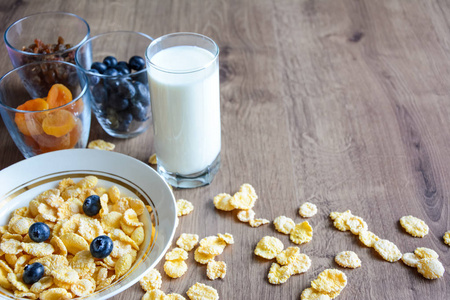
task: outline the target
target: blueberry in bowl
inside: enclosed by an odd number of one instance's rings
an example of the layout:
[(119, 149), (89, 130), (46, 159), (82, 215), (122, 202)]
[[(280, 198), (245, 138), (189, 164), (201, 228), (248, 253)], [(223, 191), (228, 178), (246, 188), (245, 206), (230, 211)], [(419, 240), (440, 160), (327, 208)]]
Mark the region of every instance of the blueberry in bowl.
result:
[[(147, 71), (144, 56), (146, 49), (153, 39), (143, 33), (127, 31), (117, 31), (99, 35), (91, 38), (81, 45), (75, 55), (75, 62), (84, 70), (89, 80), (89, 90), (92, 96), (91, 107), (103, 129), (111, 136), (121, 138), (130, 138), (138, 135), (148, 129), (151, 123), (151, 104), (147, 75)], [(126, 43), (127, 47), (118, 49), (117, 43)], [(82, 59), (88, 55), (91, 59)]]

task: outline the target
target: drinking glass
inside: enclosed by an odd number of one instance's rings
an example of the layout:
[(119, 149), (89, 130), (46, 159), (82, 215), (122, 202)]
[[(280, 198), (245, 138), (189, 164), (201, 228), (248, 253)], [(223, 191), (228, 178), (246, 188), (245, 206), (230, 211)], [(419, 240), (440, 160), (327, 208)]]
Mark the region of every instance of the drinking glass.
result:
[[(151, 123), (150, 95), (148, 89), (147, 71), (143, 61), (141, 70), (134, 70), (130, 68), (128, 63), (131, 57), (140, 56), (142, 60), (146, 49), (153, 39), (149, 36), (140, 32), (128, 31), (114, 31), (92, 37), (80, 46), (76, 53), (76, 62), (84, 71), (88, 78), (89, 88), (91, 95), (91, 107), (98, 121), (104, 130), (110, 135), (117, 138), (132, 138), (142, 133), (148, 129)], [(101, 63), (108, 55), (113, 57), (119, 62), (112, 69), (122, 70), (121, 64), (127, 65), (126, 72), (122, 72), (117, 75), (101, 74), (90, 68), (94, 62)]]
[[(25, 158), (51, 151), (74, 148), (85, 148), (88, 140), (90, 127), (91, 116), (89, 96), (87, 85), (87, 78), (80, 68), (67, 62), (53, 61), (55, 62), (38, 62), (25, 65), (11, 71), (0, 78), (0, 114), (13, 140)], [(47, 75), (52, 73), (59, 73), (58, 77)], [(51, 84), (52, 92), (47, 88), (47, 84)], [(48, 81), (51, 76), (53, 82)]]
[[(23, 18), (10, 25), (5, 32), (4, 37), (5, 44), (14, 69), (28, 63), (42, 61), (66, 61), (75, 64), (75, 51), (81, 44), (89, 38), (90, 32), (90, 28), (87, 22), (83, 19), (75, 14), (64, 12), (44, 12), (31, 15)], [(50, 53), (36, 53), (27, 51), (27, 47), (41, 45), (50, 45), (55, 44), (54, 50)]]
[(154, 139), (157, 161), (157, 170), (172, 186), (182, 188), (192, 188), (210, 184), (220, 167), (221, 133), (220, 109), (219, 68), (219, 49), (216, 43), (210, 38), (200, 34), (192, 33), (174, 33), (166, 35), (154, 40), (149, 46), (146, 52), (146, 59), (153, 117)]

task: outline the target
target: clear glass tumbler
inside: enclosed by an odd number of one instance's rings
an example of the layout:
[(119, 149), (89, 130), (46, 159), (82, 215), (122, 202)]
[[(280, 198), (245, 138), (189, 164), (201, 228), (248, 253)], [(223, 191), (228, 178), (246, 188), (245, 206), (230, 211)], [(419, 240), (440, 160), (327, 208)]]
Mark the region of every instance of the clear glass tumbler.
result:
[[(74, 148), (85, 148), (89, 137), (91, 116), (90, 103), (86, 77), (80, 68), (71, 63), (59, 62), (40, 62), (24, 65), (9, 72), (0, 78), (0, 112), (3, 120), (13, 140), (26, 159), (35, 155), (52, 151)], [(48, 73), (57, 73), (61, 75), (52, 82), (46, 80), (44, 85), (44, 77), (49, 77)], [(51, 88), (47, 88), (47, 84), (51, 84)]]
[(90, 28), (87, 22), (83, 19), (75, 14), (63, 12), (45, 12), (31, 15), (23, 18), (10, 25), (5, 32), (4, 39), (7, 50), (13, 66), (15, 68), (29, 63), (41, 61), (66, 61), (75, 64), (75, 51), (81, 44), (89, 38), (90, 32)]
[(157, 159), (157, 170), (172, 186), (182, 188), (192, 188), (210, 184), (220, 167), (221, 133), (220, 109), (219, 68), (219, 48), (213, 40), (205, 36), (194, 33), (173, 33), (154, 40), (147, 49), (146, 56), (153, 118), (154, 136), (154, 142)]
[[(88, 78), (92, 109), (98, 121), (104, 130), (110, 135), (117, 138), (132, 138), (142, 133), (150, 127), (151, 121), (150, 95), (148, 89), (147, 71), (143, 57), (148, 46), (154, 40), (149, 36), (140, 32), (126, 31), (114, 31), (92, 37), (79, 47), (76, 53), (76, 62), (84, 71)], [(102, 63), (106, 57), (112, 57), (116, 60), (114, 65), (107, 67), (103, 74), (92, 68), (93, 63)], [(143, 64), (135, 71), (128, 62), (134, 56), (139, 56)], [(126, 45), (126, 47), (118, 47), (118, 45)]]

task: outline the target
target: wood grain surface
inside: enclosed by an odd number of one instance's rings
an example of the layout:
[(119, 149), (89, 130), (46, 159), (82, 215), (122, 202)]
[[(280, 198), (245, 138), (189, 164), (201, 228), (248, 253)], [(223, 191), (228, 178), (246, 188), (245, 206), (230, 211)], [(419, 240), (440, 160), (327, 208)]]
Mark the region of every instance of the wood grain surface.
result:
[[(211, 185), (198, 189), (174, 191), (175, 197), (190, 200), (195, 206), (194, 213), (180, 218), (175, 238), (184, 232), (197, 234), (201, 237), (227, 232), (233, 234), (236, 242), (217, 258), (227, 263), (227, 276), (222, 280), (208, 281), (205, 266), (197, 264), (190, 253), (187, 273), (179, 279), (170, 279), (163, 272), (163, 261), (156, 267), (163, 275), (162, 290), (167, 293), (175, 292), (183, 295), (197, 281), (217, 288), (221, 299), (300, 299), (301, 293), (323, 269), (340, 268), (348, 277), (348, 285), (337, 299), (450, 299), (450, 247), (443, 243), (442, 235), (449, 229), (450, 160), (450, 1), (305, 0), (160, 1), (130, 0), (111, 1), (1, 0), (0, 5), (0, 28), (4, 31), (13, 21), (30, 14), (43, 11), (69, 11), (88, 20), (93, 35), (112, 30), (135, 30), (157, 37), (171, 32), (186, 31), (198, 32), (214, 39), (220, 48), (222, 148), (222, 163), (220, 171)], [(285, 247), (294, 246), (287, 235), (279, 234), (271, 223), (255, 229), (238, 221), (235, 212), (223, 212), (215, 210), (212, 199), (219, 192), (235, 193), (242, 183), (252, 183), (259, 196), (255, 209), (257, 216), (272, 220), (283, 214), (299, 222), (304, 221), (298, 214), (298, 207), (308, 199), (319, 207), (319, 214), (308, 220), (314, 228), (313, 240), (299, 248), (312, 259), (312, 267), (305, 274), (293, 276), (285, 283), (277, 286), (269, 284), (267, 276), (271, 263), (252, 254), (256, 244), (265, 235), (275, 236), (284, 242)], [(350, 233), (337, 231), (328, 217), (331, 211), (348, 210), (365, 219), (370, 229), (382, 238), (395, 242), (402, 252), (412, 252), (416, 247), (423, 246), (435, 249), (446, 270), (444, 278), (429, 281), (401, 262), (391, 263), (384, 261), (372, 249), (366, 248)], [(90, 140), (101, 138), (116, 144), (116, 150), (145, 162), (153, 152), (152, 129), (133, 139), (125, 140), (108, 137), (93, 118)], [(0, 169), (23, 159), (2, 123), (0, 127)], [(431, 228), (425, 238), (413, 238), (402, 230), (398, 220), (404, 215), (413, 215), (424, 220)], [(334, 256), (342, 250), (353, 250), (362, 259), (362, 267), (354, 270), (342, 269), (334, 261)], [(139, 299), (145, 294), (137, 284), (113, 299)], [(5, 46), (1, 44), (0, 69), (2, 75), (11, 68)]]

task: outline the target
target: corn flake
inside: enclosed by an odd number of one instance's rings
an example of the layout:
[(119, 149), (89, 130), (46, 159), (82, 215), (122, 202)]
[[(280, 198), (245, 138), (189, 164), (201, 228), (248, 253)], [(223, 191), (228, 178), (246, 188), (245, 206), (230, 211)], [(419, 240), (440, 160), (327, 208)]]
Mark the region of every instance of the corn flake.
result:
[(13, 285), (11, 284), (7, 278), (8, 273), (9, 274), (5, 269), (1, 268), (0, 269), (0, 286), (8, 290), (9, 290), (13, 289)]
[(120, 257), (116, 263), (115, 266), (115, 273), (116, 277), (119, 277), (125, 274), (131, 267), (133, 262), (133, 258), (131, 254), (127, 254), (125, 255)]
[(351, 251), (342, 251), (335, 256), (335, 262), (339, 265), (346, 268), (353, 268), (351, 269), (357, 268), (361, 266), (361, 261), (355, 252)]
[(77, 272), (73, 268), (65, 266), (62, 266), (58, 268), (52, 271), (51, 270), (51, 274), (54, 278), (55, 279), (64, 283), (71, 284), (73, 284), (79, 280), (79, 276)]
[(62, 288), (52, 288), (42, 292), (39, 294), (39, 298), (42, 300), (53, 300), (57, 299), (61, 300), (70, 299), (72, 298), (71, 292), (70, 294), (66, 289)]
[[(10, 231), (14, 233), (23, 235), (27, 234), (30, 227), (34, 222), (34, 220), (30, 218), (24, 217), (19, 217), (18, 219), (14, 219), (16, 220), (11, 224), (10, 229)], [(10, 219), (13, 220), (14, 218)]]
[[(0, 243), (0, 250), (2, 251), (6, 254), (14, 254), (14, 255), (19, 253), (23, 251), (22, 250), (21, 242), (15, 239), (14, 239), (10, 239), (1, 240), (3, 241)], [(3, 239), (3, 238), (5, 235), (1, 238)]]
[(207, 276), (210, 280), (214, 280), (218, 278), (224, 278), (226, 274), (227, 267), (225, 262), (221, 261), (216, 261), (212, 260), (207, 263)]
[(145, 237), (145, 233), (143, 227), (137, 227), (133, 232), (130, 237), (134, 241), (137, 246), (140, 246), (144, 241)]
[(409, 215), (410, 216), (405, 216), (401, 218), (400, 217), (400, 222), (401, 226), (405, 229), (405, 231), (414, 237), (423, 237), (428, 234), (429, 228), (427, 224), (422, 220), (413, 216)]
[(287, 265), (285, 266), (281, 266), (277, 263), (272, 263), (271, 267), (268, 274), (268, 279), (269, 283), (274, 284), (281, 284), (286, 282), (290, 277), (292, 273), (291, 267)]
[(418, 261), (419, 263), (420, 258), (413, 253), (404, 253), (401, 259), (405, 265), (412, 267), (417, 267)]
[(227, 245), (234, 244), (234, 238), (231, 234), (227, 233), (223, 234), (219, 233), (218, 236), (218, 238), (226, 243)]
[(197, 283), (192, 286), (189, 289), (186, 293), (191, 300), (218, 300), (219, 296), (217, 290), (212, 287), (209, 286), (201, 283)]
[(14, 273), (18, 274), (23, 273), (25, 266), (32, 257), (29, 255), (21, 255), (17, 260), (14, 267)]
[(304, 217), (305, 218), (313, 217), (317, 212), (317, 207), (315, 204), (308, 202), (306, 202), (300, 206), (299, 211), (300, 216)]
[(247, 209), (249, 210), (242, 210), (237, 213), (237, 216), (238, 220), (245, 223), (249, 222), (255, 218), (255, 212), (251, 209)]
[(256, 201), (255, 197), (248, 193), (240, 192), (238, 192), (234, 194), (230, 200), (230, 205), (238, 209), (248, 210), (252, 208), (253, 208), (254, 205)]
[(285, 216), (280, 216), (276, 218), (275, 219), (273, 222), (276, 230), (282, 233), (286, 234), (290, 234), (290, 233), (295, 226), (295, 222), (292, 219)]
[(444, 275), (445, 271), (445, 270), (442, 264), (438, 259), (434, 258), (423, 258), (425, 259), (420, 259), (418, 263), (417, 264), (417, 269), (419, 273), (423, 275), (426, 279), (435, 279), (440, 278)]
[(313, 234), (313, 229), (308, 222), (309, 221), (305, 221), (303, 222), (295, 225), (291, 232), (290, 233), (290, 240), (295, 243), (300, 245), (301, 244), (306, 243), (312, 240)]
[(32, 292), (36, 294), (40, 293), (53, 285), (53, 278), (50, 276), (43, 276), (40, 280), (31, 285), (30, 290)]
[(115, 147), (116, 146), (112, 143), (104, 141), (104, 140), (99, 139), (97, 140), (92, 141), (89, 143), (87, 148), (91, 149), (104, 150), (109, 151), (113, 151)]
[(44, 203), (40, 203), (37, 209), (39, 213), (43, 219), (52, 222), (56, 222), (57, 218), (57, 211), (53, 208)]
[(21, 292), (17, 290), (14, 291), (14, 296), (18, 298), (24, 298), (33, 299), (37, 299), (38, 295), (35, 294), (31, 292)]
[(120, 191), (118, 187), (116, 186), (112, 186), (108, 189), (108, 193), (107, 191), (110, 201), (115, 204), (120, 198)]
[(188, 268), (187, 264), (182, 260), (180, 259), (178, 260), (167, 260), (164, 264), (164, 270), (167, 275), (172, 278), (178, 278), (185, 274)]
[(203, 238), (199, 243), (201, 245), (198, 247), (198, 251), (202, 253), (216, 256), (221, 254), (226, 246), (226, 242), (221, 239), (217, 236), (211, 236)]
[(417, 256), (421, 259), (427, 258), (432, 259), (432, 258), (436, 259), (440, 258), (439, 257), (438, 253), (431, 249), (423, 247), (418, 247), (414, 252), (416, 256)]
[(95, 263), (94, 258), (91, 254), (89, 250), (82, 250), (84, 251), (80, 251), (75, 255), (70, 263), (70, 266), (78, 273), (80, 277), (91, 276), (92, 276), (95, 271), (96, 266)]
[(150, 164), (155, 165), (157, 164), (157, 160), (156, 153), (153, 154), (149, 157), (148, 162)]
[(299, 253), (292, 256), (288, 265), (289, 265), (292, 271), (292, 275), (303, 273), (307, 271), (308, 271), (311, 266), (311, 260), (308, 255), (301, 253)]
[(158, 289), (156, 289), (146, 292), (142, 298), (142, 300), (166, 300), (166, 296), (164, 292)]
[(57, 213), (57, 217), (59, 220), (64, 219), (68, 219), (72, 216), (78, 214), (82, 212), (82, 206), (83, 204), (79, 199), (75, 198), (70, 198), (59, 207), (58, 206)]
[(253, 219), (249, 221), (250, 226), (253, 227), (258, 227), (263, 225), (271, 223), (270, 222), (270, 221), (266, 219)]
[(368, 227), (367, 223), (360, 217), (354, 216), (350, 216), (350, 217), (346, 219), (346, 223), (350, 230), (354, 235), (359, 235), (359, 233), (363, 231), (367, 231)]
[(277, 263), (281, 265), (287, 265), (293, 262), (294, 257), (300, 253), (300, 249), (297, 247), (289, 247), (279, 253), (276, 257)]
[(188, 254), (184, 249), (180, 248), (175, 248), (170, 251), (166, 253), (165, 258), (167, 260), (184, 260), (188, 259)]
[(113, 229), (117, 229), (121, 228), (121, 224), (120, 223), (122, 219), (123, 216), (124, 215), (118, 212), (113, 211), (107, 214), (106, 214), (101, 217), (101, 222), (102, 226), (106, 232), (109, 232), (113, 230)]
[(350, 230), (350, 228), (347, 224), (347, 219), (353, 216), (350, 210), (348, 210), (342, 213), (336, 212), (334, 212), (330, 213), (330, 218), (334, 221), (333, 223), (334, 227), (341, 231), (345, 231)]
[(65, 245), (68, 252), (74, 255), (81, 251), (85, 250), (89, 250), (89, 245), (87, 241), (84, 238), (77, 234), (73, 233), (67, 233), (59, 237), (64, 244)]
[(81, 297), (87, 296), (95, 291), (96, 286), (93, 282), (87, 279), (82, 279), (77, 282), (76, 283), (71, 285), (71, 292), (75, 295)]
[(200, 237), (196, 234), (192, 234), (182, 233), (176, 242), (176, 245), (186, 251), (190, 251), (197, 245), (199, 238)]
[(31, 243), (23, 243), (21, 244), (23, 251), (34, 256), (38, 257), (42, 257), (50, 255), (54, 252), (54, 248), (51, 244), (30, 242)]
[(367, 230), (365, 231), (361, 231), (359, 234), (359, 240), (367, 247), (373, 247), (375, 243), (375, 242), (379, 240), (379, 237), (372, 232)]
[(178, 217), (183, 216), (188, 214), (194, 210), (194, 207), (192, 203), (184, 199), (180, 199), (176, 201), (177, 215)]
[(187, 300), (184, 297), (176, 293), (172, 293), (167, 295), (166, 295), (164, 299), (165, 300)]
[(444, 243), (448, 245), (449, 247), (450, 245), (450, 231), (447, 231), (444, 235), (443, 237)]
[(379, 253), (386, 261), (393, 262), (398, 261), (402, 256), (402, 254), (396, 245), (388, 240), (381, 239), (377, 241), (376, 241), (374, 245), (374, 248), (378, 254)]
[[(5, 273), (13, 273), (13, 271), (9, 265), (2, 260), (0, 260), (0, 268), (1, 268), (7, 272)], [(17, 258), (16, 261), (17, 263)]]
[(104, 235), (104, 232), (100, 222), (96, 219), (91, 218), (84, 216), (83, 216), (80, 220), (78, 227), (78, 234), (79, 234), (89, 243), (90, 243), (97, 237), (101, 235)]
[(301, 295), (301, 300), (329, 300), (331, 299), (329, 295), (324, 293), (322, 293), (312, 288), (308, 288), (304, 290), (303, 291)]
[(258, 243), (254, 251), (255, 255), (268, 259), (272, 259), (274, 258), (283, 250), (284, 246), (282, 242), (278, 239), (274, 237), (268, 236), (264, 236)]
[(130, 207), (135, 211), (138, 216), (141, 216), (144, 212), (146, 208), (144, 203), (142, 200), (130, 197), (128, 197), (128, 202)]
[(194, 257), (195, 261), (196, 261), (201, 264), (207, 264), (209, 261), (214, 260), (215, 255), (207, 254), (199, 252), (199, 248), (197, 248), (194, 253)]
[(128, 209), (124, 212), (123, 219), (124, 223), (129, 226), (136, 227), (143, 226), (143, 223), (139, 221), (137, 213), (132, 209)]
[(235, 209), (235, 207), (231, 205), (230, 201), (232, 197), (228, 194), (226, 193), (222, 193), (217, 195), (216, 195), (213, 200), (214, 206), (215, 204), (216, 209), (226, 211), (230, 211)]
[[(315, 280), (311, 282), (311, 286), (316, 290), (322, 293), (328, 293), (326, 294), (335, 293), (339, 294), (347, 284), (347, 276), (342, 272), (336, 269), (327, 269), (322, 271)], [(333, 298), (335, 297), (330, 297)]]
[(147, 272), (141, 280), (140, 281), (141, 288), (148, 292), (155, 289), (160, 289), (162, 284), (162, 282), (161, 275), (157, 269), (151, 269), (148, 273)]

